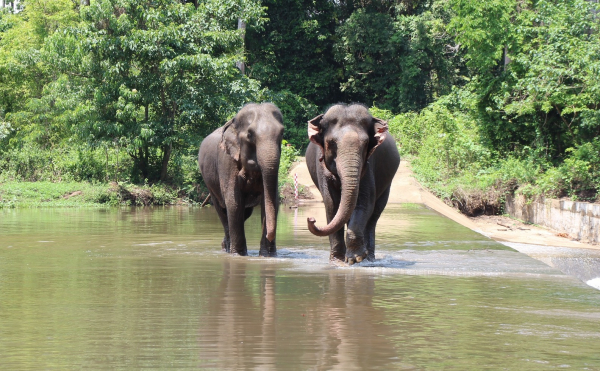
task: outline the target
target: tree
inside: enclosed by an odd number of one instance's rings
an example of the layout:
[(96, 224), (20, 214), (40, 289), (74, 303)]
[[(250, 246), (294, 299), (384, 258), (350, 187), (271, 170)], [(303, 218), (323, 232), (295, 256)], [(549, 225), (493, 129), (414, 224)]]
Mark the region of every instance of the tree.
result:
[(248, 27), (246, 41), (248, 60), (246, 68), (247, 75), (260, 81), (266, 87), (275, 92), (288, 90), (322, 107), (330, 103), (344, 100), (339, 90), (340, 67), (334, 59), (333, 48), (335, 29), (339, 21), (335, 2), (328, 0), (294, 0), (288, 1), (264, 0), (263, 4), (267, 7), (267, 15), (269, 22), (262, 27)]
[(36, 118), (32, 107), (39, 107), (35, 102), (44, 96), (45, 87), (57, 78), (56, 71), (45, 61), (43, 47), (48, 36), (63, 28), (75, 25), (78, 19), (77, 14), (74, 10), (72, 0), (26, 0), (24, 4), (24, 10), (18, 14), (0, 13), (0, 111), (4, 114), (7, 121), (11, 122), (14, 129), (20, 132), (22, 136), (31, 135), (31, 139), (43, 144), (48, 144), (47, 136), (55, 134), (50, 119), (46, 114)]
[(349, 100), (364, 102), (397, 112), (420, 110), (440, 96), (449, 93), (453, 85), (460, 84), (459, 75), (467, 73), (462, 60), (462, 53), (453, 47), (454, 39), (446, 30), (452, 14), (443, 2), (415, 1), (401, 4), (384, 13), (377, 7), (366, 7), (357, 9), (336, 30), (335, 57), (344, 70), (341, 88)]
[[(598, 5), (584, 0), (520, 2), (509, 0), (496, 0), (489, 2), (453, 0), (453, 6), (457, 14), (451, 24), (456, 33), (457, 39), (466, 50), (469, 65), (477, 74), (470, 87), (477, 95), (478, 121), (488, 145), (502, 153), (530, 148), (538, 158), (557, 162), (564, 156), (566, 150), (590, 141), (600, 134), (600, 82), (598, 78), (600, 47), (597, 20), (594, 13)], [(507, 57), (511, 62), (506, 64)]]
[(93, 107), (85, 122), (78, 125), (77, 132), (92, 144), (117, 142), (126, 149), (143, 179), (166, 181), (169, 162), (174, 150), (183, 150), (199, 143), (201, 137), (217, 126), (258, 90), (256, 83), (240, 75), (234, 64), (239, 59), (240, 38), (234, 24), (238, 17), (248, 21), (258, 21), (262, 10), (255, 1), (206, 1), (197, 7), (170, 0), (153, 1), (115, 0), (98, 0), (81, 10), (82, 23), (65, 34), (56, 34), (49, 43), (56, 54), (56, 65), (67, 75), (89, 85), (87, 100)]

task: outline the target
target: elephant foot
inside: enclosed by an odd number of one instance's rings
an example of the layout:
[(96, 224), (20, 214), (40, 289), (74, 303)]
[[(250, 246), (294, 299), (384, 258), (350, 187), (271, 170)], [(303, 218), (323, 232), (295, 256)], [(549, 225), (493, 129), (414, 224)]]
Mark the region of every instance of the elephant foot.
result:
[(221, 247), (222, 247), (222, 251), (229, 253), (230, 251), (230, 245), (229, 241), (227, 241), (226, 237), (225, 237), (222, 242)]
[(331, 249), (330, 254), (330, 261), (337, 260), (343, 262), (345, 261), (345, 256), (346, 250), (345, 246), (336, 246)]
[(336, 266), (346, 266), (345, 261), (345, 252), (341, 252), (337, 251), (337, 252), (332, 251), (330, 254), (330, 258), (329, 261), (331, 265)]
[(247, 253), (233, 252), (231, 253), (230, 254), (230, 255), (235, 256), (245, 256), (249, 255)]
[(277, 257), (277, 253), (275, 249), (269, 251), (267, 250), (261, 249), (259, 252), (259, 256), (262, 257)]
[(356, 263), (359, 263), (366, 259), (368, 259), (368, 254), (366, 250), (362, 251), (364, 252), (347, 252), (345, 259), (345, 261), (348, 265), (352, 265)]
[(236, 256), (247, 256), (247, 249), (241, 249), (239, 250), (235, 249), (231, 249), (231, 255)]

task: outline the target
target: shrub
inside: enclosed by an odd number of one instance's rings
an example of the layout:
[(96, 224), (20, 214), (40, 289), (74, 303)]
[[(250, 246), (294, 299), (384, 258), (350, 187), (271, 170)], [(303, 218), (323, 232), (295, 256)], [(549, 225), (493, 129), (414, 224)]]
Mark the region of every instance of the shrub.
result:
[(307, 133), (307, 121), (318, 115), (319, 111), (317, 106), (306, 99), (291, 92), (286, 90), (275, 92), (264, 90), (261, 99), (264, 101), (269, 101), (277, 105), (282, 113), (284, 122), (284, 139), (286, 140), (299, 150), (302, 151), (308, 146)]
[(289, 173), (292, 165), (298, 156), (298, 152), (293, 145), (285, 140), (283, 140), (281, 147), (281, 155), (278, 176), (280, 189), (286, 182), (290, 182), (291, 180)]

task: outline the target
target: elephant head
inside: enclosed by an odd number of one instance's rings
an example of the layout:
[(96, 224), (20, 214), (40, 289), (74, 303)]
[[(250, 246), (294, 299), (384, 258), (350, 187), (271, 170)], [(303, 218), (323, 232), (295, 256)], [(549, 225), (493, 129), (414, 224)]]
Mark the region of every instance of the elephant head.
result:
[(276, 212), (278, 192), (278, 173), (281, 150), (281, 145), (284, 128), (282, 114), (275, 105), (268, 103), (261, 104), (249, 104), (244, 106), (233, 119), (226, 123), (223, 129), (222, 140), (220, 146), (237, 164), (242, 184), (249, 184), (253, 186), (262, 183), (266, 221), (267, 239), (272, 242), (275, 238), (276, 230)]
[(334, 217), (327, 226), (320, 228), (316, 226), (314, 218), (308, 218), (308, 229), (317, 236), (327, 236), (339, 230), (348, 222), (355, 208), (359, 192), (359, 183), (369, 158), (380, 144), (385, 140), (388, 128), (387, 123), (380, 119), (373, 117), (364, 106), (358, 104), (348, 105), (333, 105), (327, 112), (314, 118), (308, 122), (308, 136), (311, 141), (321, 147), (323, 156), (319, 159), (327, 177), (341, 188), (341, 194), (339, 207)]

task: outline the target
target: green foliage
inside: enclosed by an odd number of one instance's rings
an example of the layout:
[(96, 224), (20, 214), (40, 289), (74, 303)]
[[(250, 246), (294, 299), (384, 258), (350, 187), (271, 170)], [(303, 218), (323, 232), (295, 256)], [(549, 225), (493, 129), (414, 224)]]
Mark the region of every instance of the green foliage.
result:
[[(491, 152), (480, 143), (477, 125), (470, 115), (459, 107), (456, 101), (457, 95), (451, 95), (439, 100), (418, 113), (409, 112), (390, 118), (388, 122), (390, 132), (397, 140), (401, 155), (414, 155), (412, 163), (419, 180), (432, 188), (447, 183), (452, 179), (460, 177), (466, 173), (476, 172), (490, 164), (491, 160)], [(375, 116), (379, 113), (371, 111)]]
[(295, 0), (286, 2), (266, 0), (269, 22), (259, 29), (250, 28), (247, 37), (249, 76), (260, 80), (265, 86), (274, 91), (288, 90), (314, 103), (322, 109), (333, 103), (355, 101), (371, 104), (398, 112), (420, 109), (433, 101), (436, 97), (449, 92), (452, 85), (460, 82), (459, 74), (465, 72), (461, 56), (446, 28), (451, 16), (445, 1), (418, 0), (414, 1), (399, 1), (392, 7), (388, 1), (343, 2)]
[(291, 181), (289, 172), (293, 163), (296, 159), (299, 153), (292, 145), (283, 139), (281, 147), (281, 153), (279, 170), (278, 174), (279, 184), (280, 187), (287, 182)]
[(24, 11), (16, 14), (12, 14), (5, 11), (0, 13), (0, 115), (4, 115), (21, 110), (28, 102), (28, 98), (39, 98), (46, 83), (52, 82), (55, 76), (51, 68), (44, 61), (41, 48), (47, 36), (76, 22), (77, 16), (73, 9), (73, 3), (69, 0), (24, 0)]
[(6, 138), (11, 134), (12, 130), (10, 123), (4, 122), (0, 122), (0, 141), (5, 139)]
[(341, 90), (347, 92), (357, 100), (370, 104), (374, 102), (385, 102), (389, 78), (398, 79), (399, 67), (395, 60), (395, 51), (391, 41), (394, 34), (393, 18), (387, 14), (367, 12), (363, 9), (358, 9), (338, 28), (339, 41), (335, 44), (336, 60), (343, 62), (344, 74), (345, 78), (341, 85)]
[(272, 92), (268, 90), (263, 92), (262, 96), (262, 100), (271, 102), (278, 106), (283, 116), (285, 130), (284, 131), (284, 138), (297, 149), (304, 151), (308, 145), (307, 136), (307, 121), (318, 115), (318, 110), (317, 106), (311, 103), (306, 99), (290, 92), (286, 90), (277, 92)]
[[(505, 49), (510, 44), (514, 36), (512, 19), (517, 11), (517, 2), (513, 0), (489, 0), (485, 1), (469, 0), (450, 0), (450, 4), (456, 15), (449, 24), (449, 29), (458, 35), (455, 40), (467, 48), (466, 58), (470, 67), (485, 73), (499, 65)], [(519, 6), (529, 6), (527, 0)]]
[(576, 199), (594, 199), (600, 191), (600, 139), (596, 138), (593, 142), (589, 142), (575, 148), (569, 148), (567, 151), (568, 155), (565, 159), (563, 163), (556, 167), (549, 168), (548, 171), (534, 181), (539, 193), (554, 197), (567, 196)]
[(372, 104), (397, 112), (404, 112), (423, 108), (437, 97), (450, 92), (452, 86), (460, 83), (459, 73), (465, 73), (461, 54), (446, 29), (451, 16), (444, 1), (434, 2), (421, 1), (413, 3), (414, 8), (400, 7), (390, 14), (370, 11), (366, 8), (356, 10), (337, 30), (338, 40), (335, 45), (335, 58), (343, 67), (344, 78), (341, 84), (342, 91), (346, 93), (346, 99)]
[(250, 77), (261, 81), (263, 85), (273, 91), (290, 91), (314, 103), (320, 107), (343, 99), (339, 91), (340, 67), (333, 59), (333, 43), (335, 39), (335, 29), (341, 15), (334, 2), (327, 0), (292, 0), (288, 1), (264, 0), (262, 2), (267, 8), (268, 23), (260, 27), (249, 27), (246, 40), (248, 59), (247, 72)]
[(0, 184), (0, 208), (21, 207), (31, 207), (76, 206), (99, 204), (118, 204), (116, 198), (112, 196), (105, 185), (94, 185), (87, 183), (67, 182), (55, 183), (44, 181), (37, 182), (6, 182)]
[[(173, 150), (187, 147), (193, 138), (197, 142), (235, 109), (251, 98), (252, 93), (257, 91), (257, 84), (239, 74), (235, 66), (242, 40), (232, 24), (238, 16), (250, 21), (260, 16), (261, 8), (253, 1), (204, 2), (198, 8), (174, 1), (162, 1), (102, 0), (82, 9), (82, 25), (66, 34), (69, 40), (76, 39), (88, 54), (89, 60), (86, 76), (91, 89), (89, 98), (94, 108), (92, 118), (79, 127), (79, 135), (95, 144), (99, 141), (119, 142), (132, 157), (144, 180), (166, 180), (168, 163)], [(55, 34), (57, 44), (62, 41), (62, 35)]]
[(73, 181), (104, 182), (111, 180), (116, 181), (130, 179), (130, 176), (124, 176), (125, 169), (131, 168), (131, 158), (123, 151), (117, 152), (107, 147), (100, 147), (92, 148), (75, 144), (69, 147), (58, 147), (42, 150), (37, 145), (30, 143), (25, 143), (19, 147), (8, 149), (0, 159), (0, 181), (25, 181), (32, 182), (45, 180), (54, 182), (65, 181)]
[[(479, 72), (469, 88), (477, 94), (477, 119), (487, 145), (501, 152), (521, 151), (527, 147), (534, 149), (540, 157), (557, 164), (565, 158), (566, 149), (588, 142), (600, 135), (599, 106), (600, 83), (598, 79), (600, 44), (597, 19), (593, 9), (598, 5), (584, 0), (573, 0), (557, 2), (544, 1), (519, 3), (501, 0), (493, 2), (454, 2), (458, 15), (452, 21), (458, 33), (456, 38), (467, 46), (466, 52), (472, 68)], [(481, 22), (496, 13), (497, 22)], [(506, 46), (506, 64), (501, 59), (503, 46)]]
[[(177, 1), (151, 1), (107, 0), (93, 1), (90, 6), (82, 7), (70, 0), (28, 0), (20, 14), (0, 14), (0, 123), (0, 151), (3, 155), (2, 168), (9, 172), (2, 177), (10, 179), (85, 179), (96, 181), (121, 177), (136, 182), (181, 179), (179, 172), (170, 165), (171, 160), (192, 157), (202, 139), (247, 101), (255, 100), (259, 93), (258, 83), (241, 75), (234, 65), (241, 57), (241, 37), (235, 26), (238, 18), (255, 25), (262, 24), (263, 9), (256, 0), (204, 1), (197, 7)], [(128, 155), (130, 159), (120, 159), (120, 174), (111, 174), (102, 151)], [(56, 158), (55, 154), (61, 154), (65, 159)]]
[[(592, 199), (598, 196), (600, 173), (600, 58), (599, 5), (589, 1), (442, 0), (358, 1), (302, 0), (208, 0), (199, 2), (170, 0), (98, 0), (85, 7), (75, 0), (23, 0), (22, 12), (0, 11), (0, 182), (27, 181), (118, 183), (117, 190), (99, 187), (82, 192), (94, 202), (117, 204), (169, 203), (176, 197), (198, 203), (208, 194), (196, 165), (197, 148), (203, 137), (225, 122), (247, 101), (271, 101), (280, 107), (284, 117), (284, 139), (293, 146), (282, 148), (280, 181), (285, 182), (294, 156), (307, 147), (306, 122), (332, 103), (357, 101), (372, 105), (373, 115), (389, 121), (390, 132), (397, 137), (402, 156), (411, 160), (418, 178), (434, 191), (468, 212), (498, 211), (504, 193), (515, 191), (534, 197), (539, 195)], [(237, 28), (238, 17), (249, 24), (245, 36)], [(246, 61), (246, 76), (235, 67), (238, 61)], [(157, 181), (176, 185), (160, 189)]]

